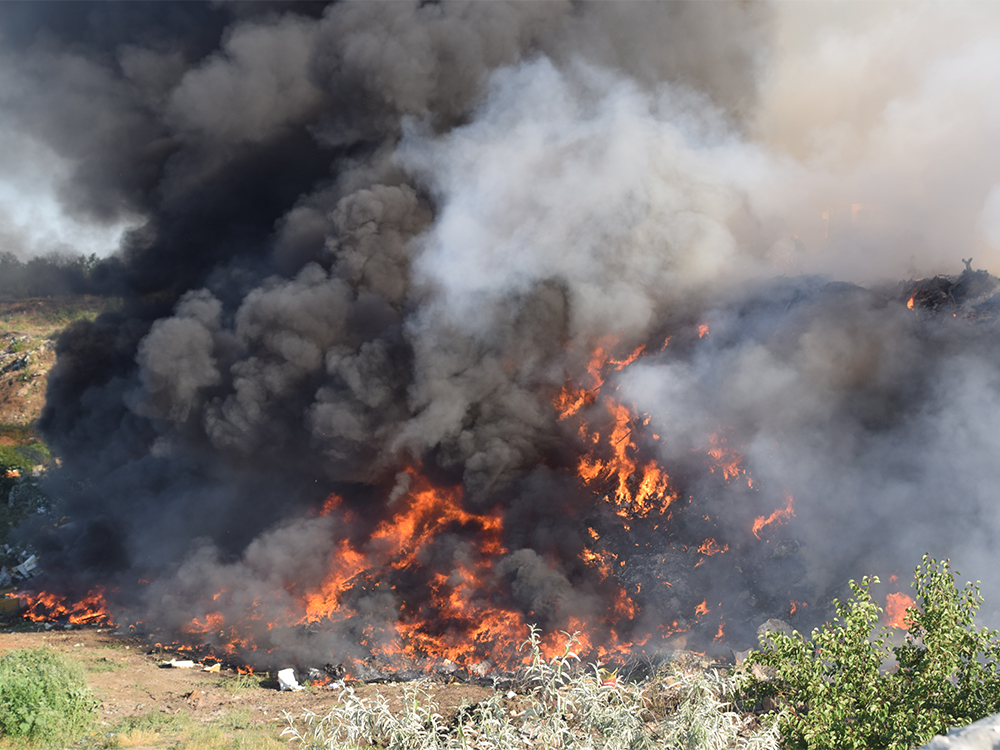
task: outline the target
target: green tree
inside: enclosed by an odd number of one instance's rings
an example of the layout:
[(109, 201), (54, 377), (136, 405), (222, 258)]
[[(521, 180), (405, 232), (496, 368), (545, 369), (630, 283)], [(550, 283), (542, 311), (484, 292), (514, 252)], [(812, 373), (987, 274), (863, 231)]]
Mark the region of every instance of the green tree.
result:
[(959, 591), (947, 560), (940, 562), (925, 555), (914, 573), (915, 605), (907, 610), (909, 630), (902, 645), (891, 646), (890, 629), (878, 625), (881, 609), (870, 594), (877, 577), (849, 583), (854, 595), (846, 604), (835, 600), (837, 618), (813, 631), (808, 641), (796, 631), (790, 636), (772, 632), (761, 636), (761, 649), (750, 655), (743, 670), (745, 700), (775, 705), (784, 745), (789, 748), (911, 748), (954, 726), (962, 726), (1000, 710), (1000, 637), (996, 631), (975, 626), (974, 617), (982, 602), (978, 585), (968, 583)]

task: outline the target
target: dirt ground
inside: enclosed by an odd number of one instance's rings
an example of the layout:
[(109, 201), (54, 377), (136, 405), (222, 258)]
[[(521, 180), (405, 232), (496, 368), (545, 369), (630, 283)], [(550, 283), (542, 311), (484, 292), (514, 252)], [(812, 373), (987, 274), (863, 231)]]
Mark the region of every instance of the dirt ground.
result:
[(0, 300), (0, 424), (30, 424), (38, 417), (44, 405), (48, 374), (55, 362), (55, 340), (66, 325), (76, 320), (93, 319), (102, 311), (113, 306), (116, 301), (80, 295), (76, 297), (34, 298), (15, 300)]
[[(284, 711), (298, 717), (307, 709), (320, 714), (336, 700), (337, 690), (314, 686), (298, 692), (279, 691), (272, 680), (262, 679), (264, 686), (247, 684), (253, 682), (230, 670), (213, 673), (203, 671), (201, 667), (186, 669), (164, 666), (174, 655), (167, 653), (150, 653), (149, 645), (137, 639), (115, 635), (111, 629), (78, 629), (43, 632), (0, 632), (0, 654), (10, 649), (48, 647), (64, 653), (83, 665), (88, 675), (88, 681), (100, 703), (100, 722), (113, 726), (128, 717), (140, 717), (155, 711), (171, 714), (183, 712), (195, 720), (207, 723), (216, 721), (236, 709), (248, 709), (256, 716), (272, 722), (277, 733), (286, 725)], [(456, 707), (485, 699), (492, 691), (479, 686), (460, 683), (448, 684), (434, 683), (429, 691), (443, 707)], [(378, 693), (384, 695), (393, 703), (400, 699), (403, 686), (394, 684), (358, 684), (353, 685), (360, 696), (369, 697)]]

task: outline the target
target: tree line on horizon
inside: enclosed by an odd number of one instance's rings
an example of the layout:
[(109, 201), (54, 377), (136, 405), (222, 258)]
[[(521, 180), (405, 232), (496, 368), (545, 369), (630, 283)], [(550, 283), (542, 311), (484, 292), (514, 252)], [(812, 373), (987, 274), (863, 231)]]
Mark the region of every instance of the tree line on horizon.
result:
[(52, 253), (23, 261), (11, 252), (0, 252), (0, 300), (21, 299), (35, 297), (51, 297), (73, 295), (95, 295), (102, 296), (112, 294), (113, 278), (108, 259), (99, 258), (95, 253), (88, 256), (63, 253)]

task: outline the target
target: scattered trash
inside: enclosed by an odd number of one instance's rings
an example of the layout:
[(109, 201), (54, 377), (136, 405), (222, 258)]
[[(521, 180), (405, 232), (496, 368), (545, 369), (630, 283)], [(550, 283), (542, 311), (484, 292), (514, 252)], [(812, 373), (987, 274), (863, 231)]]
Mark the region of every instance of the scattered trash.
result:
[(610, 671), (600, 667), (599, 672), (602, 687), (614, 687), (618, 685), (618, 677), (617, 670)]
[(203, 670), (205, 672), (210, 672), (217, 673), (221, 671), (221, 662), (218, 662), (210, 666), (205, 667)]
[(169, 662), (166, 662), (165, 665), (174, 668), (190, 669), (201, 665), (191, 660), (181, 660), (173, 659)]
[(493, 662), (488, 659), (468, 666), (467, 667), (468, 672), (478, 677), (485, 677), (494, 666)]
[(290, 668), (286, 668), (278, 672), (279, 689), (282, 691), (296, 691), (304, 689), (299, 685), (295, 677), (294, 669)]
[(15, 596), (7, 596), (6, 594), (0, 597), (0, 616), (7, 616), (15, 614), (20, 610), (20, 599)]
[(29, 578), (38, 567), (37, 555), (32, 554), (32, 555), (14, 568), (14, 569), (22, 578)]

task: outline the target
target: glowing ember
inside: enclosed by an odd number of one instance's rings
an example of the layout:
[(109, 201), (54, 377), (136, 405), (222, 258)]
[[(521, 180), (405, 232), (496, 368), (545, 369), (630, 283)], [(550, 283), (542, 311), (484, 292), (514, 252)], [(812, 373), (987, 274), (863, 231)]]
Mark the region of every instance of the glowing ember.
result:
[(906, 610), (914, 605), (914, 601), (911, 597), (904, 593), (894, 593), (888, 595), (885, 611), (886, 624), (891, 627), (904, 629), (908, 629), (910, 625)]
[(786, 506), (782, 509), (778, 509), (773, 512), (766, 518), (762, 516), (755, 518), (752, 529), (755, 536), (759, 539), (761, 538), (760, 533), (763, 528), (772, 524), (782, 524), (790, 517), (794, 517), (793, 502), (793, 497), (789, 494), (786, 499)]

